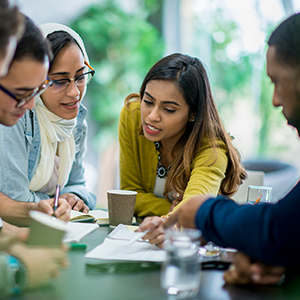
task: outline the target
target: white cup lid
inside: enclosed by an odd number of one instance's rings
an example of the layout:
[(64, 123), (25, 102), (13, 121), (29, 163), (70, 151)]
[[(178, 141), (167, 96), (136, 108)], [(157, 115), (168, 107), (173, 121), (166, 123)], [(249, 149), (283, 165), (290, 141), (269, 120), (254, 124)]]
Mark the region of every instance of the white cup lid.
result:
[(67, 223), (54, 217), (48, 215), (44, 213), (37, 211), (30, 211), (29, 213), (30, 217), (40, 223), (55, 229), (63, 231), (66, 231)]
[(113, 194), (126, 195), (136, 195), (137, 193), (136, 191), (126, 190), (107, 190), (107, 193)]

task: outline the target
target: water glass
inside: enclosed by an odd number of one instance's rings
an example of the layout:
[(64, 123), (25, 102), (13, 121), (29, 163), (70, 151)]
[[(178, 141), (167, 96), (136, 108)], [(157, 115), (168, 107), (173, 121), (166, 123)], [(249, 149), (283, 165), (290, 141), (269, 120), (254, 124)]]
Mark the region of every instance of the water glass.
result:
[(167, 252), (167, 257), (165, 262), (163, 263), (161, 273), (161, 286), (166, 290), (169, 295), (176, 295), (176, 298), (188, 298), (196, 296), (199, 290), (201, 271), (201, 266), (199, 260), (199, 254), (198, 252), (200, 244), (201, 231), (196, 229), (181, 229), (183, 230), (167, 229), (165, 237), (165, 248)]
[(247, 198), (247, 204), (254, 205), (258, 203), (271, 203), (272, 198), (271, 197), (272, 191), (272, 187), (263, 186), (259, 186), (249, 185), (248, 189)]

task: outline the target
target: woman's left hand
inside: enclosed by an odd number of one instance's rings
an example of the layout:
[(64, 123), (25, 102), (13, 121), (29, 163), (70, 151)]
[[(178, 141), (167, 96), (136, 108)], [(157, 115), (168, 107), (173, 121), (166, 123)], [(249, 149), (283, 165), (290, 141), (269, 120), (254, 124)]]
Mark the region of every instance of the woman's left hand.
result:
[(175, 193), (172, 195), (174, 200), (173, 201), (168, 213), (171, 213), (176, 206), (182, 201), (183, 197), (182, 195), (176, 192), (177, 193)]
[(76, 195), (72, 193), (65, 193), (61, 195), (60, 194), (60, 198), (64, 198), (68, 202), (72, 209), (77, 211), (81, 211), (85, 213), (88, 213), (89, 211), (89, 209), (87, 205), (85, 205), (84, 201), (81, 199)]

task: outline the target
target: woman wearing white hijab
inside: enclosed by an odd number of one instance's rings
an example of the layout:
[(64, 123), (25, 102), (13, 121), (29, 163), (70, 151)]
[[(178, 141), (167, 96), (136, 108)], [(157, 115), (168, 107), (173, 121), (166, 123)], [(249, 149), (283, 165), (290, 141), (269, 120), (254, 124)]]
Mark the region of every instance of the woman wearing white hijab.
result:
[(88, 212), (89, 208), (94, 208), (96, 203), (96, 197), (87, 191), (85, 184), (84, 169), (82, 164), (86, 149), (87, 127), (86, 118), (87, 110), (81, 103), (86, 91), (86, 85), (90, 82), (95, 71), (90, 67), (88, 57), (82, 40), (78, 34), (68, 27), (60, 24), (49, 23), (40, 26), (43, 35), (49, 40), (54, 57), (50, 63), (49, 77), (52, 82), (44, 94), (36, 98), (36, 105), (34, 110), (27, 112), (17, 125), (11, 128), (0, 127), (0, 136), (5, 136), (7, 148), (6, 155), (3, 159), (7, 173), (7, 180), (2, 178), (0, 185), (1, 192), (16, 200), (37, 202), (43, 199), (54, 197), (56, 183), (61, 185), (60, 197), (65, 198), (73, 209)]

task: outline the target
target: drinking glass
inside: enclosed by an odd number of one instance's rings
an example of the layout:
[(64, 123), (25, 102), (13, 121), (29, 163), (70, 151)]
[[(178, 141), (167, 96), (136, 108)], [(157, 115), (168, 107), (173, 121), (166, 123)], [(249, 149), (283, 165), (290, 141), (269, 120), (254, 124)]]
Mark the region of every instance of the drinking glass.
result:
[(188, 298), (196, 296), (199, 290), (201, 271), (201, 266), (199, 260), (199, 256), (198, 252), (200, 244), (201, 231), (196, 229), (181, 229), (183, 230), (167, 229), (165, 237), (165, 248), (167, 252), (167, 257), (165, 262), (163, 263), (161, 273), (161, 286), (166, 290), (169, 295), (176, 295), (176, 298)]
[(259, 186), (249, 185), (248, 189), (247, 198), (247, 204), (254, 205), (258, 203), (262, 203), (264, 202), (271, 203), (272, 197), (271, 199), (272, 187), (263, 186)]

